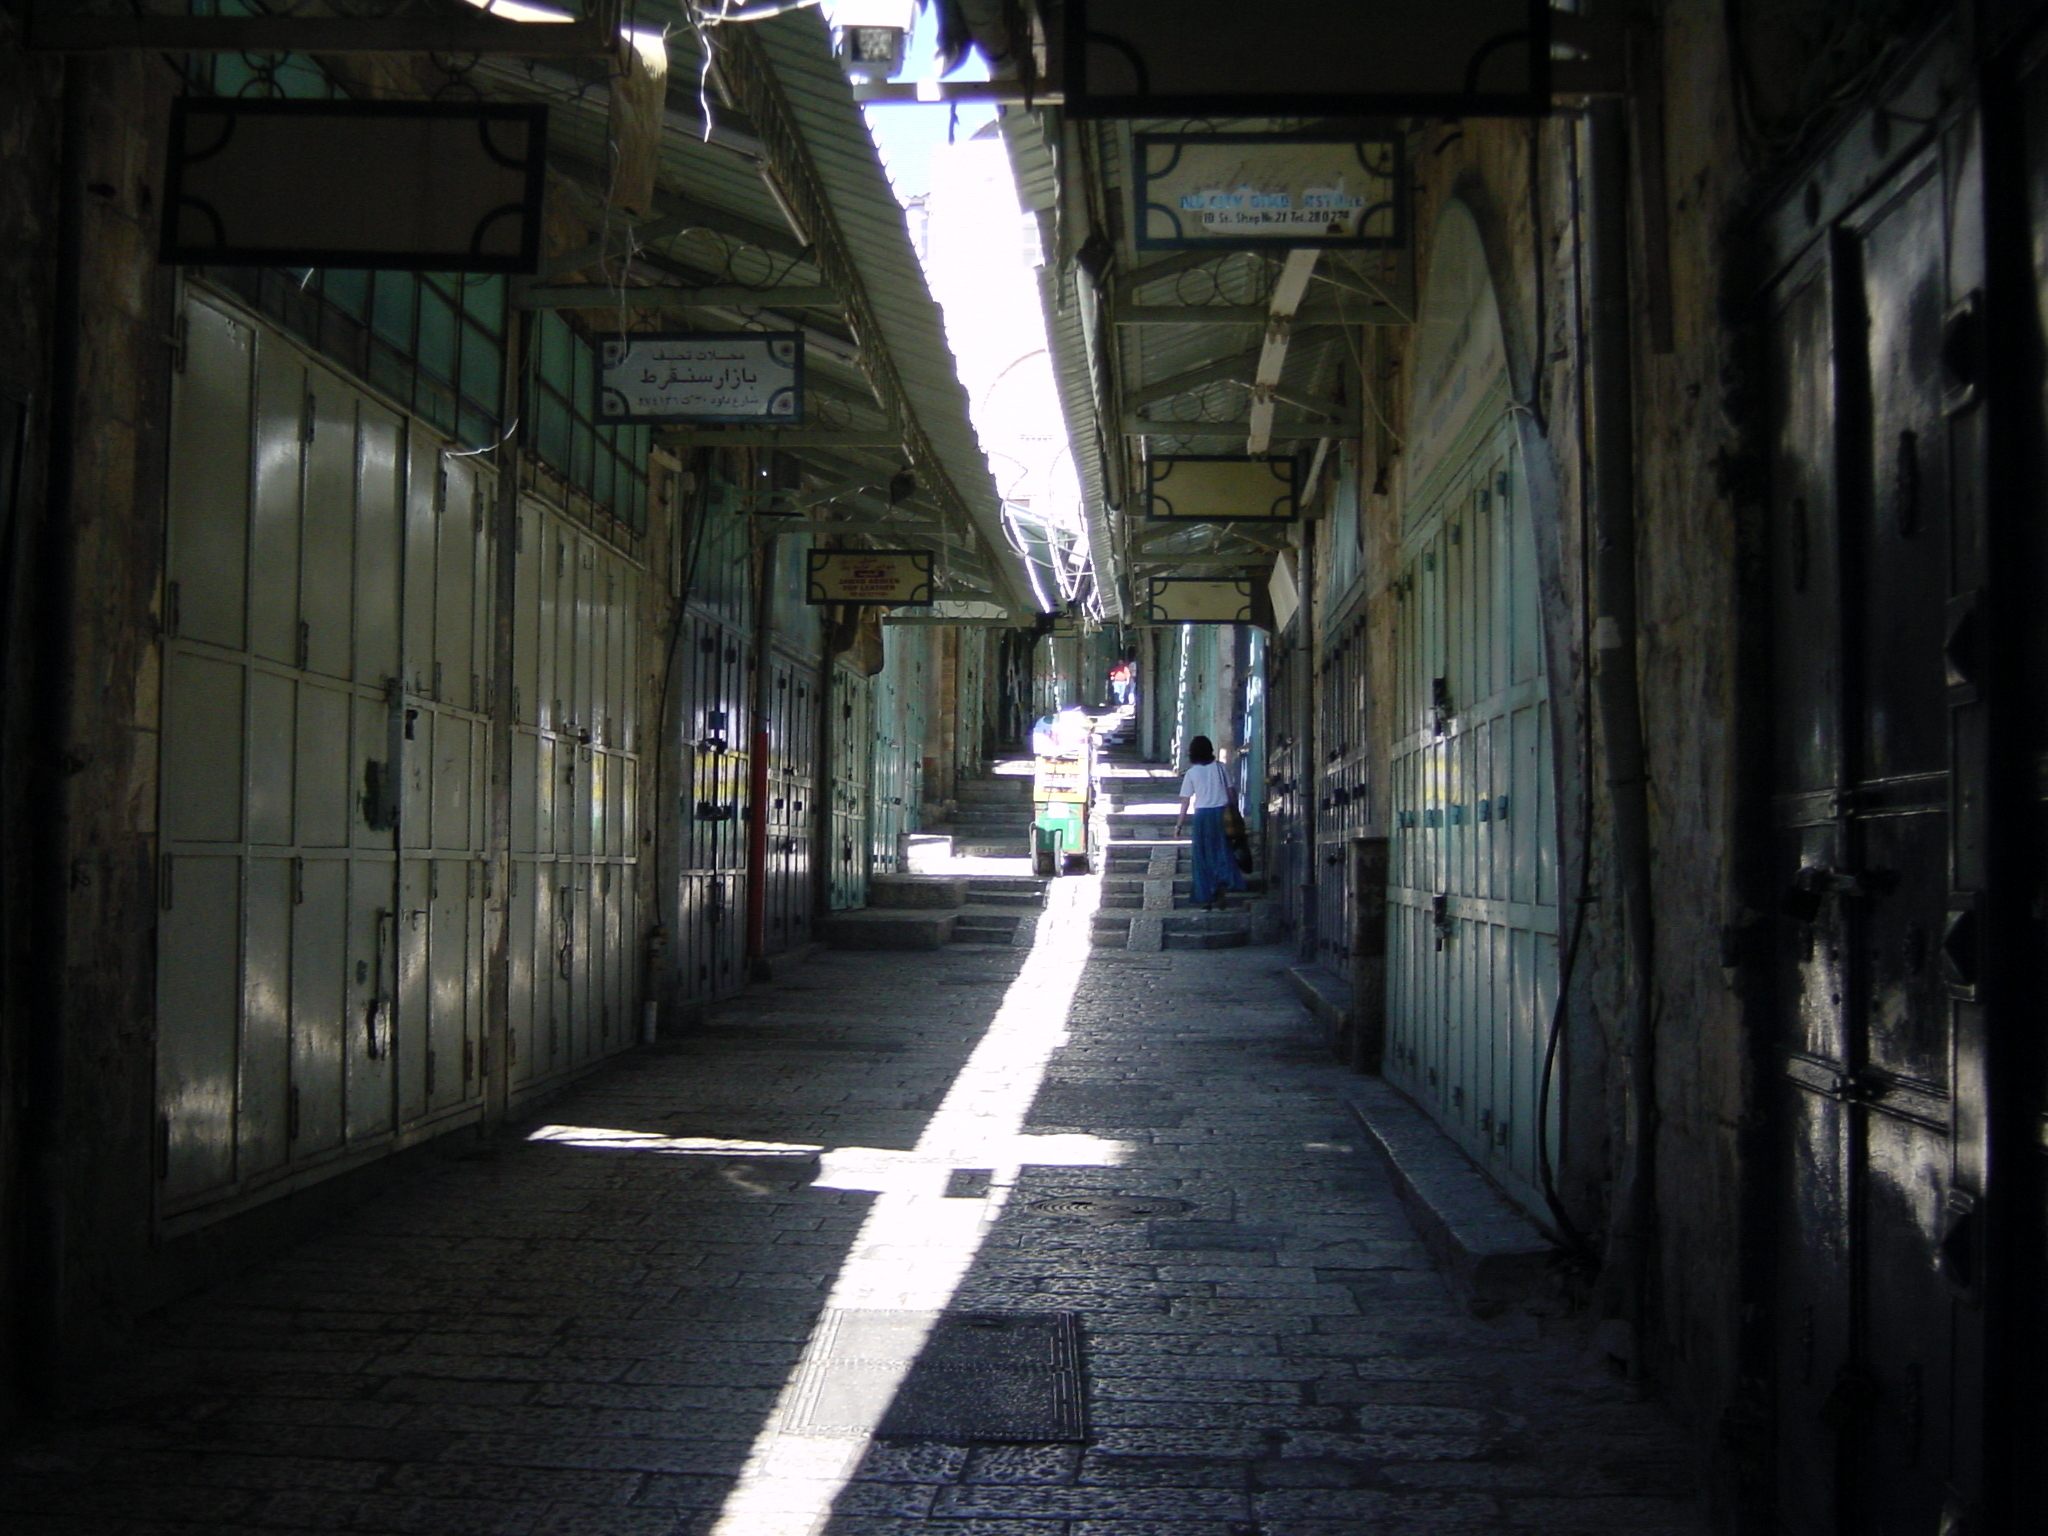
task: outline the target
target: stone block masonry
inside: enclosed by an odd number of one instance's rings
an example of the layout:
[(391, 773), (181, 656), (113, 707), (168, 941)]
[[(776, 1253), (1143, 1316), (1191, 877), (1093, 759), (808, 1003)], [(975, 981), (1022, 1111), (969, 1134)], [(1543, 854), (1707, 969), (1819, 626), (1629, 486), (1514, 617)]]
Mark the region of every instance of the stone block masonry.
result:
[[(1280, 950), (1043, 953), (1089, 921), (1079, 892), (1040, 921), (1038, 947), (910, 954), (826, 953), (712, 1012), (701, 1030), (629, 1059), (552, 1107), (544, 1139), (533, 1125), (421, 1177), (281, 1259), (153, 1318), (131, 1354), (85, 1390), (78, 1415), (9, 1450), (0, 1469), (0, 1524), (13, 1536), (297, 1536), (309, 1530), (514, 1536), (1428, 1536), (1621, 1530), (1644, 1536), (1702, 1533), (1679, 1440), (1659, 1414), (1531, 1317), (1472, 1320), (1439, 1276), (1341, 1097), (1348, 1082), (1283, 982)], [(1085, 1444), (809, 1439), (783, 1407), (829, 1306), (900, 1307), (1079, 1314), (1086, 1380)], [(1076, 966), (1064, 1027), (1016, 1005), (1014, 985)], [(991, 1055), (1009, 1028), (1045, 1045), (1013, 1075)], [(1112, 1197), (1186, 1203), (1176, 1212), (1116, 1220)]]

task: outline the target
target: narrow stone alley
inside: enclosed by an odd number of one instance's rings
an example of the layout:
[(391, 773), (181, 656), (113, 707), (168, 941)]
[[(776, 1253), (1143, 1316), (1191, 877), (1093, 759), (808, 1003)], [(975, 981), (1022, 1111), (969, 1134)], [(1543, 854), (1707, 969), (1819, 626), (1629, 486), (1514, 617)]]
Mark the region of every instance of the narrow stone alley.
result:
[(1116, 951), (1089, 947), (1098, 880), (1067, 878), (1021, 942), (919, 955), (826, 953), (716, 1009), (703, 1028), (610, 1068), (519, 1129), (382, 1197), (324, 1236), (216, 1291), (163, 1312), (60, 1426), (14, 1452), (0, 1482), (0, 1521), (13, 1536), (315, 1531), (621, 1536), (1351, 1536), (1356, 1533), (1699, 1531), (1680, 1441), (1659, 1413), (1531, 1318), (1469, 1319), (1430, 1267), (1380, 1166), (1362, 1149), (1341, 1095), (1348, 1082), (1282, 985), (1279, 949)]

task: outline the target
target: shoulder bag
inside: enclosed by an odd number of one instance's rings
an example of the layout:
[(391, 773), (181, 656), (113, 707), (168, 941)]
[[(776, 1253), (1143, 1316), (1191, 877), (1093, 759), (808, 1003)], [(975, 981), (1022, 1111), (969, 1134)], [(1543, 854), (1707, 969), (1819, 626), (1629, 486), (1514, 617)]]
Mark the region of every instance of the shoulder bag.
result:
[(1253, 856), (1246, 826), (1238, 806), (1236, 787), (1227, 771), (1219, 766), (1227, 796), (1222, 816), (1224, 840), (1240, 872), (1249, 872), (1253, 866)]

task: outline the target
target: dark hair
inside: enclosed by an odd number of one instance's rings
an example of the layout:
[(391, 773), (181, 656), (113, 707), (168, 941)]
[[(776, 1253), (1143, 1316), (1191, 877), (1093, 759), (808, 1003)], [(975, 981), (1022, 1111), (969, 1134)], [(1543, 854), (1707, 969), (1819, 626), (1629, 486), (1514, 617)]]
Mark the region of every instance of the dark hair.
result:
[(1188, 755), (1191, 762), (1199, 765), (1214, 762), (1214, 751), (1212, 741), (1205, 735), (1199, 735), (1192, 738), (1188, 747)]

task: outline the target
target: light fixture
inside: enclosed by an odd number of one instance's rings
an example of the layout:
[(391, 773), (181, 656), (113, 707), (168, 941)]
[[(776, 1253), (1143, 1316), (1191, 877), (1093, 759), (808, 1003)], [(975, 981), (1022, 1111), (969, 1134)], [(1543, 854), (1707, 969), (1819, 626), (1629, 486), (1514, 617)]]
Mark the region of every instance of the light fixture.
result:
[(906, 45), (916, 11), (916, 0), (836, 0), (829, 8), (836, 55), (850, 77), (871, 82), (892, 79), (903, 71)]

